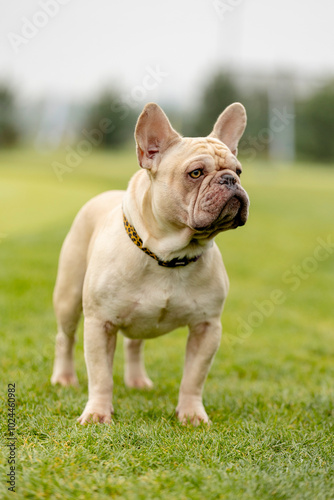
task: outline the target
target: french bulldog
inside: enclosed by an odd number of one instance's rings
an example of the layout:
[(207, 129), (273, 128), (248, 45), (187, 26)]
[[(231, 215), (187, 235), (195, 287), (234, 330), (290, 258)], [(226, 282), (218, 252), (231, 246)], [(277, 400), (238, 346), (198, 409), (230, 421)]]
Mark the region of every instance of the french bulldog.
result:
[(128, 387), (149, 388), (153, 385), (144, 368), (142, 349), (144, 340), (161, 336), (179, 327), (187, 325), (189, 329), (184, 368), (176, 411), (180, 422), (196, 424), (210, 422), (202, 402), (203, 385), (220, 342), (221, 332), (221, 315), (229, 284), (222, 258), (214, 239), (218, 233), (244, 225), (248, 217), (249, 199), (240, 182), (241, 165), (237, 158), (237, 147), (246, 125), (246, 111), (240, 103), (232, 104), (220, 115), (210, 136), (197, 138), (182, 137), (172, 127), (167, 117), (158, 105), (149, 102), (139, 117), (135, 131), (137, 155), (141, 169), (132, 177), (126, 191), (108, 191), (93, 198), (80, 210), (63, 244), (54, 294), (54, 305), (58, 328), (52, 384), (77, 385), (73, 356), (76, 328), (82, 312), (84, 316), (84, 348), (88, 377), (89, 400), (77, 422), (110, 423), (113, 411), (112, 400), (113, 382), (112, 371), (117, 332), (123, 333), (125, 350), (125, 383)]

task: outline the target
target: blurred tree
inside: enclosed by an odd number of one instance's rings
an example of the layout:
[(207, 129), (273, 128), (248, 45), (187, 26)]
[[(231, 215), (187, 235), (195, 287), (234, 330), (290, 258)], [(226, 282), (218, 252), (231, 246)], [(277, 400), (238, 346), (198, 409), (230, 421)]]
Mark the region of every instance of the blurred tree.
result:
[(190, 117), (188, 122), (185, 123), (185, 127), (186, 135), (195, 136), (206, 136), (211, 132), (213, 125), (223, 109), (230, 104), (236, 101), (241, 100), (241, 96), (232, 77), (222, 72), (220, 72), (213, 75), (206, 86), (203, 90), (199, 107), (195, 116)]
[(7, 86), (1, 84), (0, 89), (0, 147), (4, 147), (13, 145), (17, 143), (19, 138), (19, 134), (18, 129), (15, 124), (16, 117), (16, 113), (14, 101), (14, 95)]
[(229, 105), (237, 101), (241, 102), (246, 108), (248, 119), (248, 124), (244, 135), (240, 144), (239, 150), (252, 157), (256, 154), (266, 152), (268, 148), (267, 140), (262, 138), (261, 132), (267, 129), (268, 125), (268, 99), (267, 92), (259, 90), (242, 91), (237, 84), (236, 79), (229, 74), (220, 72), (213, 75), (202, 92), (202, 98), (197, 113), (189, 118), (184, 127), (186, 135), (195, 136), (205, 136), (210, 133), (215, 122), (221, 112)]
[(334, 159), (334, 81), (331, 81), (324, 86), (309, 97), (298, 102), (296, 106), (296, 141), (297, 153), (302, 157), (314, 160), (326, 161)]
[[(94, 138), (94, 132), (96, 138), (99, 137), (99, 145), (106, 147), (115, 147), (123, 145), (133, 139), (134, 130), (136, 119), (138, 115), (136, 103), (128, 103), (123, 100), (117, 91), (114, 90), (103, 93), (101, 96), (92, 106), (89, 112), (86, 122), (86, 126), (83, 132), (85, 136)], [(97, 131), (100, 131), (99, 136)]]

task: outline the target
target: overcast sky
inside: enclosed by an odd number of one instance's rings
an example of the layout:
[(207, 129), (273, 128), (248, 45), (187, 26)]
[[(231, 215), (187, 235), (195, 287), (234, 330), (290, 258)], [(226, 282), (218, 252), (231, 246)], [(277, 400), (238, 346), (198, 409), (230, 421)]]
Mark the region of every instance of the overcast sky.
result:
[(117, 82), (127, 94), (133, 91), (135, 98), (139, 99), (141, 92), (145, 100), (187, 100), (206, 76), (218, 67), (251, 68), (270, 70), (287, 69), (316, 74), (334, 74), (334, 0), (107, 0), (16, 0), (12, 2), (0, 0), (1, 9), (0, 26), (1, 41), (0, 60), (0, 79), (14, 84), (26, 100), (44, 96), (58, 96), (70, 99), (86, 99), (102, 88)]

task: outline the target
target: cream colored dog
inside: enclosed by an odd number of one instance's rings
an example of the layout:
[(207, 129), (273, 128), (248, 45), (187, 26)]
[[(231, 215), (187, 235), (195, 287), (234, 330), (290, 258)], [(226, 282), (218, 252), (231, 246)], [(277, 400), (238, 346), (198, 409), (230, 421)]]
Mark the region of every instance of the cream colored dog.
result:
[(182, 138), (171, 126), (165, 114), (156, 104), (150, 103), (144, 109), (138, 120), (135, 133), (138, 159), (142, 169), (133, 176), (126, 191), (108, 191), (90, 200), (79, 212), (65, 241), (60, 256), (58, 275), (54, 293), (54, 304), (58, 325), (54, 369), (51, 382), (66, 385), (77, 384), (73, 358), (73, 349), (77, 324), (83, 308), (84, 318), (84, 345), (89, 384), (89, 399), (79, 421), (82, 425), (90, 421), (109, 423), (113, 412), (112, 399), (113, 382), (112, 369), (117, 332), (121, 331), (125, 339), (125, 382), (128, 387), (149, 388), (153, 385), (145, 370), (142, 357), (143, 339), (158, 337), (184, 325), (189, 327), (184, 372), (181, 384), (177, 409), (178, 418), (183, 423), (189, 420), (195, 425), (209, 420), (202, 402), (202, 390), (210, 366), (220, 341), (222, 308), (228, 292), (228, 279), (220, 253), (213, 239), (218, 233), (245, 224), (248, 214), (249, 199), (240, 182), (241, 165), (236, 157), (238, 142), (246, 126), (245, 108), (239, 103), (232, 104), (220, 115), (211, 134), (205, 138)]

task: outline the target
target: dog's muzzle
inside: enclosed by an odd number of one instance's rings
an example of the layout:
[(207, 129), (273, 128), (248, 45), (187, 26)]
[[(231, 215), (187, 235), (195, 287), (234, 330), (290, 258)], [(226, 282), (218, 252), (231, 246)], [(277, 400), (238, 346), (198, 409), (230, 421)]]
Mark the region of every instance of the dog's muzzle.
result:
[(194, 229), (202, 234), (216, 234), (221, 231), (233, 229), (246, 223), (248, 216), (249, 199), (247, 194), (240, 184), (236, 176), (231, 173), (226, 172), (216, 178), (207, 192), (199, 204), (200, 215), (198, 219), (199, 223), (195, 225)]

